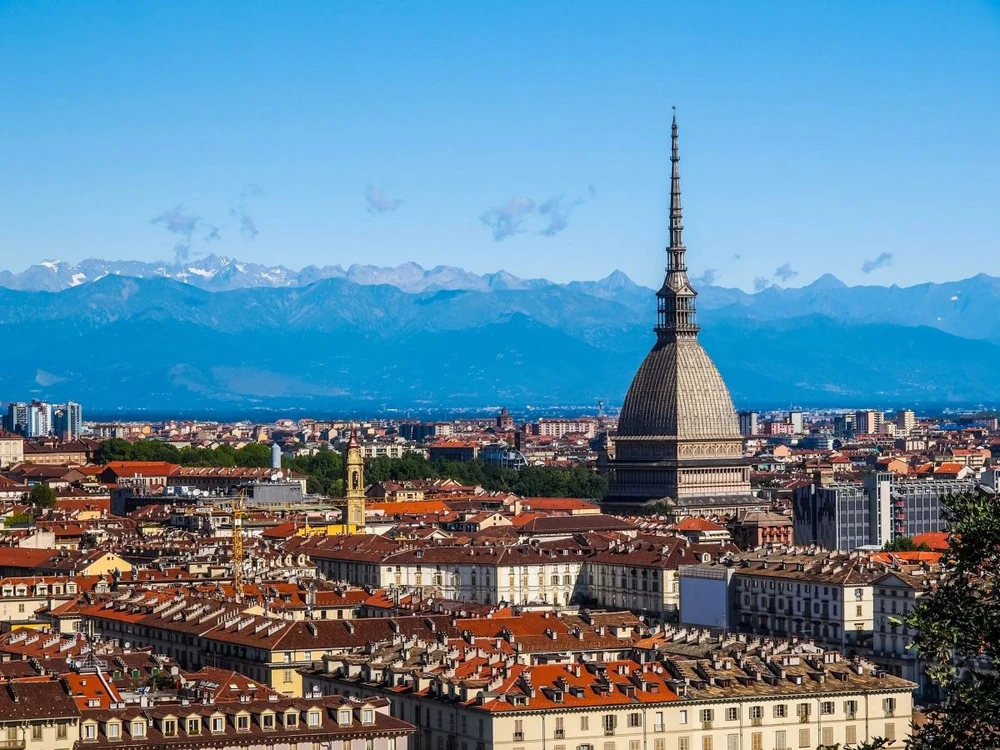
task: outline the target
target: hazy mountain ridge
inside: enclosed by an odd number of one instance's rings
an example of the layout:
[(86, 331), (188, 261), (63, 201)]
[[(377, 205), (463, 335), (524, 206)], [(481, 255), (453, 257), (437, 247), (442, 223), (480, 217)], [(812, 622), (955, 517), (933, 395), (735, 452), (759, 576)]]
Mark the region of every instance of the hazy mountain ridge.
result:
[[(0, 370), (0, 398), (73, 398), (96, 408), (162, 408), (165, 403), (185, 408), (303, 406), (320, 409), (416, 405), (463, 406), (501, 403), (538, 405), (620, 403), (638, 365), (653, 342), (654, 302), (652, 293), (620, 274), (604, 280), (522, 289), (404, 291), (393, 285), (362, 284), (330, 277), (304, 287), (259, 287), (214, 292), (168, 278), (133, 278), (111, 275), (58, 292), (0, 289), (0, 333), (11, 355)], [(928, 402), (977, 403), (1000, 399), (994, 374), (1000, 366), (1000, 346), (957, 336), (930, 327), (858, 318), (875, 316), (831, 297), (839, 288), (828, 281), (803, 288), (750, 295), (709, 286), (700, 296), (702, 341), (724, 375), (738, 405), (824, 404), (893, 406)], [(929, 285), (918, 292), (928, 306), (961, 292), (972, 298), (990, 285), (978, 277), (956, 285)]]
[(87, 259), (75, 265), (56, 260), (45, 260), (19, 273), (0, 271), (0, 287), (25, 291), (59, 291), (94, 282), (110, 275), (139, 278), (167, 278), (211, 291), (226, 291), (246, 288), (279, 287), (302, 287), (326, 279), (343, 279), (361, 285), (390, 285), (409, 292), (455, 289), (480, 291), (536, 288), (553, 284), (545, 279), (523, 279), (502, 270), (481, 275), (454, 266), (437, 266), (428, 270), (415, 263), (404, 263), (394, 267), (354, 264), (345, 269), (339, 265), (319, 266), (311, 265), (297, 271), (283, 266), (270, 266), (213, 255), (209, 255), (183, 264), (137, 261), (110, 261), (98, 259)]

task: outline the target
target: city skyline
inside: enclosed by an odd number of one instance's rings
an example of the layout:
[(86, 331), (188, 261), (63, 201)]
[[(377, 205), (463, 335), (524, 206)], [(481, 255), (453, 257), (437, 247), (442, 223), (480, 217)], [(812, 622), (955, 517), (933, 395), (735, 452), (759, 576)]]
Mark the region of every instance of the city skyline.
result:
[[(45, 258), (170, 260), (216, 252), (252, 261), (296, 266), (359, 262), (445, 264), (567, 281), (574, 277), (600, 278), (618, 267), (642, 284), (661, 275), (663, 262), (651, 250), (666, 245), (668, 107), (676, 103), (687, 134), (683, 173), (691, 195), (689, 245), (699, 253), (693, 276), (749, 290), (766, 282), (798, 287), (829, 271), (848, 283), (907, 284), (1000, 272), (989, 206), (997, 203), (997, 57), (1000, 17), (994, 4), (969, 2), (940, 7), (927, 3), (842, 8), (723, 5), (706, 11), (632, 4), (608, 28), (592, 4), (569, 16), (552, 7), (493, 10), (338, 10), (312, 4), (292, 10), (258, 6), (235, 17), (220, 5), (181, 16), (166, 5), (49, 11), (39, 4), (0, 10), (0, 35), (12, 112), (0, 127), (0, 137), (18, 146), (6, 157), (0, 266), (16, 271)], [(947, 217), (947, 251), (964, 262), (936, 268), (929, 263), (941, 249), (941, 217)]]

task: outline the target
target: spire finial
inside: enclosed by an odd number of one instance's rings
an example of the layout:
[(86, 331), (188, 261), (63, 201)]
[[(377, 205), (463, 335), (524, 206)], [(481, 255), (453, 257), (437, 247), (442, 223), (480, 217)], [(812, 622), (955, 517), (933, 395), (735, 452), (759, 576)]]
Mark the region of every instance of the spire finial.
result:
[(666, 277), (663, 285), (657, 294), (658, 321), (655, 329), (660, 341), (669, 342), (696, 336), (699, 329), (696, 323), (696, 293), (687, 277), (686, 252), (682, 237), (683, 227), (679, 167), (678, 130), (676, 114), (676, 107), (672, 107), (671, 140), (671, 158), (670, 237)]
[(684, 249), (682, 235), (683, 227), (679, 167), (678, 130), (676, 114), (676, 107), (673, 107), (673, 115), (671, 129), (671, 160), (672, 166), (670, 208), (670, 240), (668, 264), (668, 270), (685, 270), (683, 253)]

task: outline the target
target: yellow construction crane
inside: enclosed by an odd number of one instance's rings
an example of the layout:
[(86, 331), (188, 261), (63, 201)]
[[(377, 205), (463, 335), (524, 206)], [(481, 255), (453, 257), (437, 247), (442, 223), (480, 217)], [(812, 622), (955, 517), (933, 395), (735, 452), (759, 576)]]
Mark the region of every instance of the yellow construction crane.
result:
[(239, 497), (232, 505), (232, 573), (235, 598), (237, 602), (242, 602), (244, 590), (244, 566), (243, 523), (245, 491), (241, 491)]

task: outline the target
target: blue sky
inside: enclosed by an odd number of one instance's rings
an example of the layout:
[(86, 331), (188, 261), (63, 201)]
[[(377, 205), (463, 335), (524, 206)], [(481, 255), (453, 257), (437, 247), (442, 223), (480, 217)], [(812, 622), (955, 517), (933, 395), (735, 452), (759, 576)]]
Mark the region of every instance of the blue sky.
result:
[(851, 283), (906, 284), (1000, 272), (1000, 3), (968, 1), (543, 3), (145, 2), (0, 2), (0, 268), (19, 270), (44, 258), (174, 259), (177, 238), (192, 229), (191, 258), (209, 252), (284, 265), (420, 262), (565, 280), (602, 277), (617, 267), (651, 287), (661, 278), (667, 229), (669, 106), (678, 106), (688, 261), (695, 275), (714, 268), (718, 283), (753, 288), (755, 280), (802, 285), (829, 271)]

